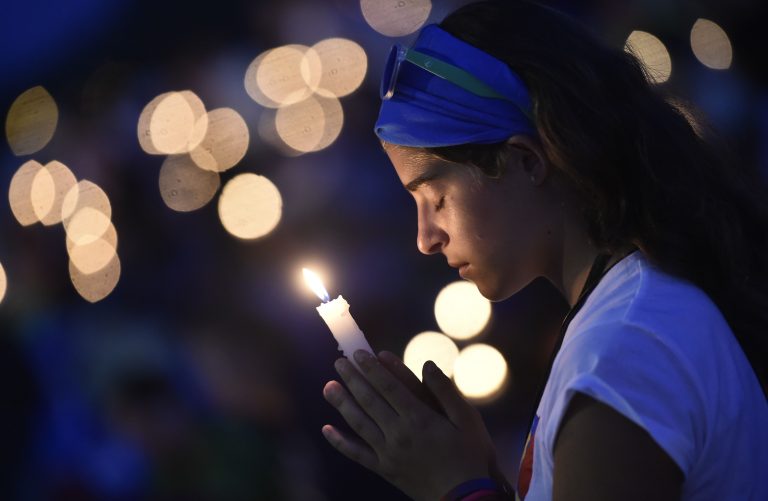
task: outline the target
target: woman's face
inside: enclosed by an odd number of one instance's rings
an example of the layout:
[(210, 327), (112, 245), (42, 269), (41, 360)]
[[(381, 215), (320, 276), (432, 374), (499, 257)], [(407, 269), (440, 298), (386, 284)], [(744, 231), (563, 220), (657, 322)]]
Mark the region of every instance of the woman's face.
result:
[(385, 145), (385, 149), (401, 181), (416, 201), (418, 222), (417, 247), (424, 254), (444, 253), (449, 265), (458, 269), (462, 277), (475, 283), (482, 294), (490, 300), (502, 300), (517, 292), (541, 274), (546, 262), (547, 241), (551, 241), (552, 233), (547, 222), (547, 207), (530, 176), (515, 159), (513, 154), (505, 172), (499, 179), (491, 179), (475, 167), (448, 162), (428, 155), (422, 149)]

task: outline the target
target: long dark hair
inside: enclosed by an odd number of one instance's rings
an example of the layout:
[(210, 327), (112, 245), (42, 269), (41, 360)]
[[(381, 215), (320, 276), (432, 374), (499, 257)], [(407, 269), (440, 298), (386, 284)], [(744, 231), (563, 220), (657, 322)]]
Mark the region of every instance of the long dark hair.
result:
[[(631, 53), (604, 45), (576, 21), (552, 9), (528, 1), (510, 0), (473, 3), (452, 13), (440, 24), (444, 30), (508, 63), (526, 83), (533, 99), (533, 114), (539, 138), (551, 163), (565, 176), (580, 197), (591, 241), (604, 251), (636, 245), (652, 263), (667, 272), (693, 282), (709, 295), (725, 316), (765, 388), (768, 380), (768, 219), (768, 207), (757, 183), (726, 160), (710, 138), (706, 138), (680, 107), (671, 102), (649, 83), (644, 67)], [(507, 150), (502, 143), (493, 145), (467, 145), (428, 149), (431, 153), (447, 160), (475, 165), (491, 176), (500, 176)]]

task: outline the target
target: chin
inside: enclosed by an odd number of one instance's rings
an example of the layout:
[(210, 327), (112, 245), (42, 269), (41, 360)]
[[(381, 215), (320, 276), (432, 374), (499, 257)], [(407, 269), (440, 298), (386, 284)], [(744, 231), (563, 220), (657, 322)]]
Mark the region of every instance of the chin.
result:
[(505, 300), (512, 296), (527, 286), (528, 283), (522, 284), (506, 283), (498, 280), (477, 279), (479, 280), (470, 280), (477, 286), (480, 293), (487, 299), (493, 302), (497, 302)]

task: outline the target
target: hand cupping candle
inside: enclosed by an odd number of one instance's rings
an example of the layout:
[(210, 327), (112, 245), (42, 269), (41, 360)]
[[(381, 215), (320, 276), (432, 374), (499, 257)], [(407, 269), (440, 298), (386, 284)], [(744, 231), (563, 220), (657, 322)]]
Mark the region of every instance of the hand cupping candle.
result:
[(338, 348), (359, 370), (360, 368), (352, 355), (358, 350), (363, 350), (374, 353), (349, 311), (349, 303), (340, 295), (332, 301), (320, 278), (310, 270), (303, 268), (304, 277), (307, 284), (323, 303), (316, 308), (320, 315), (328, 326), (339, 345)]

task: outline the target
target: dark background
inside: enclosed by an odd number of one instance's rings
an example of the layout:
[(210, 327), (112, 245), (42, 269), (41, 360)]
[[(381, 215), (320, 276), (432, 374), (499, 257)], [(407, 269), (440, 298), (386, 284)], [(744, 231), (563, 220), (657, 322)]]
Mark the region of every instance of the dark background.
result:
[[(379, 479), (336, 453), (321, 437), (321, 425), (342, 420), (320, 395), (324, 383), (333, 377), (336, 346), (314, 309), (317, 302), (298, 280), (300, 267), (317, 262), (329, 273), (331, 295), (343, 293), (372, 346), (401, 354), (408, 340), (419, 331), (438, 329), (431, 310), (438, 291), (457, 277), (441, 257), (423, 257), (415, 248), (416, 218), (409, 195), (400, 186), (372, 131), (378, 108), (378, 81), (383, 60), (392, 42), (366, 25), (357, 0), (215, 1), (29, 0), (0, 6), (0, 112), (3, 116), (21, 91), (43, 84), (59, 104), (59, 124), (52, 142), (31, 157), (43, 163), (60, 159), (79, 177), (97, 182), (111, 198), (123, 272), (115, 292), (96, 305), (85, 302), (69, 282), (63, 227), (19, 226), (6, 203), (0, 204), (0, 260), (8, 274), (8, 292), (0, 307), (1, 499), (82, 500), (98, 499), (205, 500), (285, 499), (290, 500), (400, 499), (402, 495)], [(664, 41), (672, 56), (673, 75), (663, 88), (692, 100), (721, 132), (742, 166), (768, 176), (768, 104), (765, 33), (766, 9), (757, 1), (600, 1), (548, 2), (580, 18), (609, 43), (620, 47), (633, 29), (649, 31)], [(222, 176), (222, 184), (242, 171), (266, 175), (281, 190), (284, 206), (282, 222), (270, 236), (253, 242), (230, 237), (219, 222), (214, 201), (192, 213), (177, 213), (165, 207), (156, 185), (162, 158), (144, 154), (136, 139), (136, 124), (142, 108), (159, 93), (185, 89), (196, 91), (209, 109), (226, 106), (236, 109), (249, 123), (251, 142), (246, 158)], [(363, 87), (341, 100), (346, 119), (340, 138), (327, 150), (291, 158), (260, 139), (255, 127), (263, 110), (246, 95), (242, 81), (249, 62), (264, 50), (288, 43), (310, 44), (332, 36), (351, 38), (367, 51), (369, 68)], [(512, 299), (494, 305), (493, 320), (480, 339), (505, 353), (512, 381), (499, 399), (481, 406), (508, 477), (514, 478), (527, 420), (565, 304), (548, 284), (539, 280)], [(694, 59), (687, 37), (698, 17), (714, 20), (728, 32), (735, 50), (731, 69), (713, 72)], [(7, 193), (12, 174), (28, 157), (18, 158), (3, 141), (0, 145), (0, 192)], [(436, 22), (464, 1), (435, 1), (429, 22)]]

